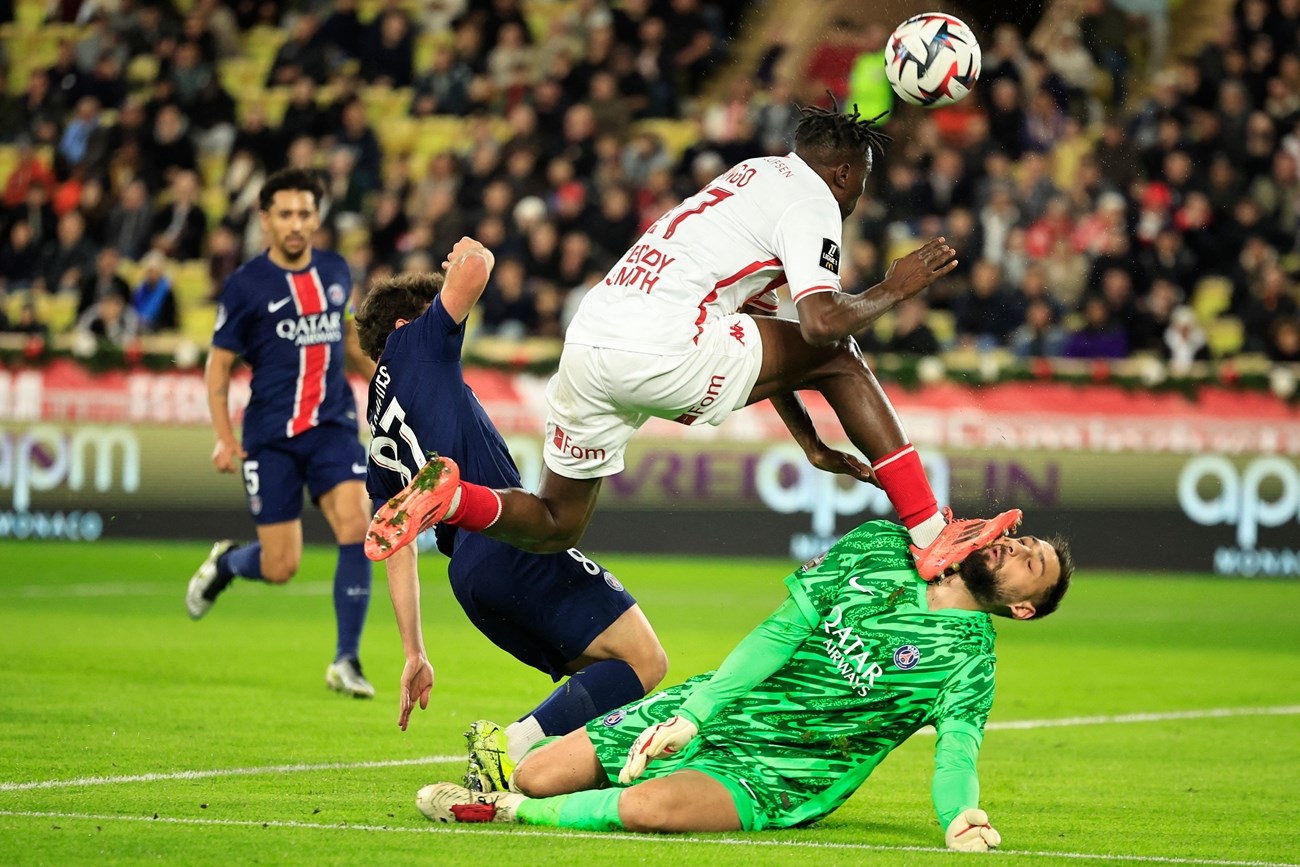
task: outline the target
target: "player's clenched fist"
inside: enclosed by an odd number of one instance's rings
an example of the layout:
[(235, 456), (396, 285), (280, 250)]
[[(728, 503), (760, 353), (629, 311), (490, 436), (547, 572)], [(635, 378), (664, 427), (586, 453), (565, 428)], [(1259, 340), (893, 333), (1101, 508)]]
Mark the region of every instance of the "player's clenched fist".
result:
[(664, 722), (648, 728), (641, 733), (629, 749), (628, 757), (619, 775), (619, 782), (627, 786), (643, 773), (648, 760), (679, 752), (697, 735), (698, 729), (695, 724), (679, 716), (674, 716)]
[(1001, 842), (1000, 834), (990, 825), (987, 813), (981, 809), (971, 808), (963, 811), (949, 824), (945, 836), (946, 845), (951, 849), (966, 852), (984, 852), (997, 847)]

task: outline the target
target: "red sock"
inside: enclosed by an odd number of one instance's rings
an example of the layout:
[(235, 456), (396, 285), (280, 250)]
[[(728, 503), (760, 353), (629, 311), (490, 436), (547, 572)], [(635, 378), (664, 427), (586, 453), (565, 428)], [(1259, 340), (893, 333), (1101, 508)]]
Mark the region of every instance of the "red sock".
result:
[(443, 523), (454, 525), (473, 532), (479, 532), (492, 526), (500, 517), (503, 505), (500, 495), (494, 490), (485, 486), (463, 481), (460, 484), (460, 502), (454, 513), (445, 518)]
[(910, 529), (924, 522), (939, 512), (937, 502), (918, 455), (909, 442), (901, 448), (882, 457), (872, 464), (872, 469), (905, 526)]

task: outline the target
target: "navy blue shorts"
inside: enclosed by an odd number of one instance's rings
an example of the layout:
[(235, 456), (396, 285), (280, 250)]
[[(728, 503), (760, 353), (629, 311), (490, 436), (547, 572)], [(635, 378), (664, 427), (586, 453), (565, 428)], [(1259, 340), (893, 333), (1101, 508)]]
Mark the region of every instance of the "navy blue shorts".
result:
[(576, 549), (554, 554), (534, 554), (477, 534), (465, 534), (449, 565), (448, 572), (453, 592), (472, 623), (491, 641), (523, 663), (549, 674), (556, 682), (566, 675), (565, 667), (636, 602), (612, 573)]
[(367, 455), (355, 429), (332, 424), (318, 426), (299, 435), (249, 449), (242, 469), (249, 510), (256, 524), (262, 525), (297, 520), (301, 515), (303, 504), (302, 488), (306, 486), (313, 502), (343, 482), (366, 480)]

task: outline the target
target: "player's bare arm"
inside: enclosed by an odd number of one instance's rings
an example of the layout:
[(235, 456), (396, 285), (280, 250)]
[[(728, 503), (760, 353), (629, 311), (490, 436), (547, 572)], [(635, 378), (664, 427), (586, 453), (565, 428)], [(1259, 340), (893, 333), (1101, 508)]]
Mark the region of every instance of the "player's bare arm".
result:
[(443, 263), (443, 268), (446, 275), (441, 294), (444, 309), (458, 323), (463, 323), (483, 293), (495, 262), (493, 254), (478, 241), (469, 237), (461, 237)]
[(247, 456), (235, 435), (229, 412), (229, 390), (232, 369), (238, 357), (234, 352), (218, 347), (212, 347), (205, 368), (205, 379), (211, 420), (216, 439), (211, 459), (217, 471), (221, 473), (236, 473), (236, 459), (242, 459)]
[(405, 732), (412, 711), (418, 702), (421, 709), (427, 709), (434, 680), (434, 671), (428, 659), (423, 639), (419, 604), (420, 594), (417, 553), (415, 547), (407, 547), (397, 552), (387, 560), (387, 581), (405, 657), (399, 692), (399, 727)]
[(941, 237), (932, 240), (917, 250), (892, 262), (883, 281), (857, 296), (838, 292), (822, 292), (809, 294), (797, 302), (801, 331), (806, 341), (813, 345), (827, 345), (861, 332), (902, 301), (919, 293), (950, 272), (957, 266), (956, 251), (947, 245), (945, 239)]
[(349, 316), (344, 319), (343, 340), (345, 355), (345, 369), (349, 372), (360, 374), (368, 380), (373, 376), (377, 365), (361, 348), (355, 321)]

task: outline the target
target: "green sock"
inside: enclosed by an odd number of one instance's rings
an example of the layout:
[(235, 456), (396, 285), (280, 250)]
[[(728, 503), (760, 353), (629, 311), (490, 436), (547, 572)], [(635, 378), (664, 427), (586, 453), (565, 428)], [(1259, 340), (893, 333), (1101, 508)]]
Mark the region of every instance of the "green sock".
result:
[(624, 830), (618, 812), (618, 799), (623, 790), (619, 788), (590, 790), (552, 797), (524, 800), (517, 809), (516, 814), (520, 823), (593, 831)]

